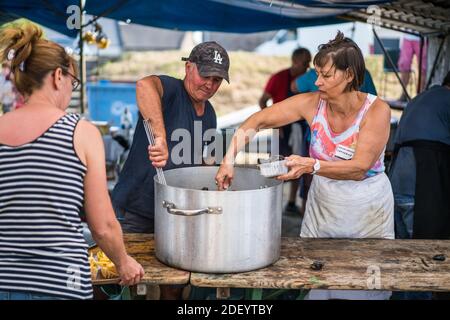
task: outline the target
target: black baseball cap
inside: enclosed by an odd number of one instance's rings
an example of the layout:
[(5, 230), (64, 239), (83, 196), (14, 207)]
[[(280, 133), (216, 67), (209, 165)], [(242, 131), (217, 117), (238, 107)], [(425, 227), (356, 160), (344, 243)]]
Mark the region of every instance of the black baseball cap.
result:
[(225, 49), (217, 43), (213, 41), (208, 42), (204, 42), (199, 44), (193, 48), (189, 56), (190, 57), (183, 57), (182, 60), (192, 62), (196, 64), (200, 75), (204, 77), (216, 76), (225, 79), (229, 84), (229, 74), (228, 74), (230, 62), (229, 57)]

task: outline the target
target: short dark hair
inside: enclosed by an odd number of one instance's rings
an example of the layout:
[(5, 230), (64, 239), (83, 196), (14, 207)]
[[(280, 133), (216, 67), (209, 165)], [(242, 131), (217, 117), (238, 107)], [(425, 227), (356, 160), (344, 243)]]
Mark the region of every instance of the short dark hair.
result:
[(309, 57), (310, 60), (311, 58), (311, 54), (309, 50), (306, 48), (300, 47), (296, 49), (295, 49), (292, 54), (292, 59), (294, 59), (296, 57), (304, 56)]
[(450, 86), (450, 72), (449, 70), (443, 81), (442, 85), (445, 86)]
[(315, 56), (313, 62), (315, 66), (323, 67), (330, 59), (337, 70), (345, 71), (350, 70), (354, 77), (354, 79), (346, 86), (345, 91), (350, 91), (359, 90), (364, 80), (365, 68), (365, 63), (364, 58), (360, 49), (354, 41), (345, 37), (341, 31), (338, 31), (336, 37), (325, 44), (321, 44), (318, 48), (318, 52)]

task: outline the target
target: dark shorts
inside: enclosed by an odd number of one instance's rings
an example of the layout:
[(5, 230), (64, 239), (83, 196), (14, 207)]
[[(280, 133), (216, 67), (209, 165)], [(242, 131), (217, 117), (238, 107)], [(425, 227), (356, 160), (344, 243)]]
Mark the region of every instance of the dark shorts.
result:
[(135, 214), (125, 211), (123, 218), (120, 222), (121, 222), (122, 229), (124, 233), (154, 233), (154, 219)]
[(279, 128), (282, 133), (280, 131), (279, 146), (279, 154), (286, 157), (292, 155), (292, 149), (290, 145), (289, 144), (289, 140), (291, 132), (291, 124), (290, 124), (283, 127)]

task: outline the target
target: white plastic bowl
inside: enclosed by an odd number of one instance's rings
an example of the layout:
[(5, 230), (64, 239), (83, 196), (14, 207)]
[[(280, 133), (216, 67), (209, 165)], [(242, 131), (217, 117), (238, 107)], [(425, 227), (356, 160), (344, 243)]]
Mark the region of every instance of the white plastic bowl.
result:
[(274, 177), (285, 174), (288, 172), (288, 168), (285, 164), (287, 160), (280, 160), (282, 161), (277, 161), (265, 163), (260, 164), (259, 166), (261, 175), (268, 178)]

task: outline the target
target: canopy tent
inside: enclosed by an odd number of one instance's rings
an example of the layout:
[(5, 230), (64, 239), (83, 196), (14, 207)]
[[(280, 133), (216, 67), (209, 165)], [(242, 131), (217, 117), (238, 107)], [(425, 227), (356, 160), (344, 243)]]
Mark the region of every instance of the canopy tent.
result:
[[(88, 14), (99, 17), (105, 17), (133, 23), (176, 30), (193, 31), (197, 30), (242, 33), (284, 29), (340, 23), (347, 20), (369, 22), (383, 27), (424, 36), (448, 35), (450, 31), (450, 5), (448, 0), (399, 0), (395, 1), (377, 0), (213, 0), (173, 0), (155, 1), (133, 0), (85, 0), (84, 11)], [(61, 0), (57, 1), (43, 0), (0, 0), (0, 22), (23, 17), (74, 38), (79, 30), (67, 28), (67, 20), (70, 14), (66, 9), (72, 5), (79, 5), (81, 0)], [(430, 79), (439, 61), (439, 49)], [(446, 42), (445, 37), (441, 43)]]
[(78, 30), (69, 30), (66, 25), (66, 21), (68, 16), (66, 12), (68, 6), (79, 3), (79, 1), (64, 0), (51, 2), (46, 0), (30, 1), (32, 0), (0, 0), (0, 11), (2, 18), (3, 16), (2, 23), (21, 18), (26, 18), (34, 22), (69, 36), (74, 37), (78, 34)]
[[(129, 20), (133, 23), (176, 30), (191, 31), (197, 30), (242, 33), (332, 24), (347, 20), (367, 22), (371, 19), (386, 28), (425, 35), (450, 34), (450, 5), (448, 0), (398, 0), (394, 1), (378, 0), (192, 0), (188, 1), (182, 0), (147, 1), (139, 0), (85, 0), (85, 10), (87, 14), (106, 17), (124, 21)], [(71, 5), (80, 5), (80, 0), (60, 0), (56, 1), (44, 0), (0, 0), (0, 23), (23, 17), (71, 37), (77, 36), (77, 30), (67, 28), (66, 23), (69, 14), (66, 9)]]
[(450, 33), (450, 1), (446, 0), (397, 0), (379, 6), (379, 9), (367, 10), (357, 10), (351, 11), (340, 16), (343, 18), (352, 20), (366, 22), (370, 19), (374, 21), (378, 20), (379, 25), (386, 28), (428, 36), (447, 35)]
[[(336, 16), (344, 14), (356, 9), (361, 9), (373, 4), (387, 3), (385, 0), (348, 0), (344, 1), (334, 0), (292, 0), (288, 1), (266, 0), (170, 0), (158, 1), (124, 0), (105, 1), (101, 0), (87, 0), (85, 4), (85, 12), (95, 16), (102, 16), (124, 21), (129, 20), (133, 23), (163, 28), (188, 31), (203, 30), (242, 33), (331, 24), (344, 22)], [(70, 30), (66, 25), (66, 21), (70, 14), (66, 12), (69, 5), (79, 5), (80, 1), (72, 0), (61, 0), (57, 1), (41, 0), (32, 1), (28, 0), (0, 0), (1, 11), (12, 19), (23, 17), (62, 33), (73, 37), (77, 35), (77, 30)]]

